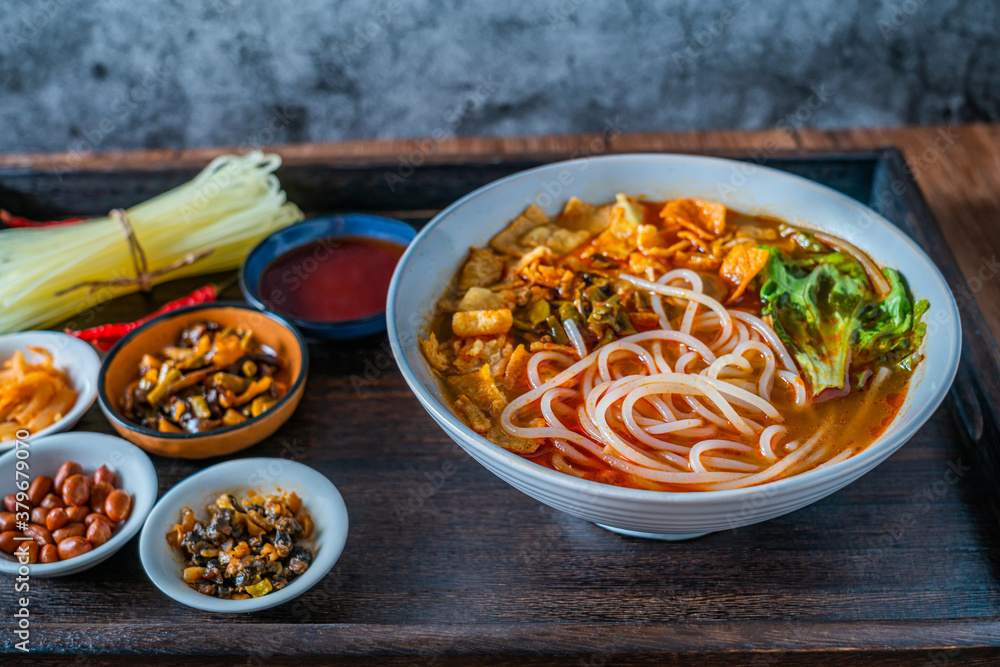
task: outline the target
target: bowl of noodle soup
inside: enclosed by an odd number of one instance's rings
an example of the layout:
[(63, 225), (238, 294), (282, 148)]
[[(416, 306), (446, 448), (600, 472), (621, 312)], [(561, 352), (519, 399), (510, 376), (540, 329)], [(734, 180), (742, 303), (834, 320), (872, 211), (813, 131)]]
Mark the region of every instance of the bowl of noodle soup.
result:
[(775, 170), (724, 159), (676, 155), (618, 155), (552, 164), (513, 175), (478, 189), (442, 211), (421, 231), (396, 268), (386, 305), (391, 346), (405, 379), (429, 414), (463, 449), (493, 473), (542, 503), (623, 534), (664, 539), (681, 539), (767, 520), (816, 502), (871, 470), (905, 443), (939, 406), (953, 381), (959, 360), (961, 332), (956, 302), (940, 272), (912, 240), (872, 210), (830, 188)]

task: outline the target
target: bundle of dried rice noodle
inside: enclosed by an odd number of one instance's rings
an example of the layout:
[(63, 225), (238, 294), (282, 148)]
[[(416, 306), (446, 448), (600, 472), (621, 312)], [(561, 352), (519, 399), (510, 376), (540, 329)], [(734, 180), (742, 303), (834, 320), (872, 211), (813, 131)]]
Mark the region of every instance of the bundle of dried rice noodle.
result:
[[(0, 231), (0, 333), (50, 326), (102, 302), (140, 289), (142, 281), (137, 279), (136, 246), (140, 247), (148, 269), (146, 282), (154, 284), (173, 279), (237, 268), (251, 249), (267, 234), (304, 218), (297, 205), (288, 202), (274, 172), (282, 160), (276, 155), (254, 151), (241, 156), (227, 155), (213, 160), (194, 180), (125, 211), (125, 216), (103, 217), (80, 223), (40, 228), (11, 229)], [(136, 238), (131, 244), (128, 239), (129, 230)]]

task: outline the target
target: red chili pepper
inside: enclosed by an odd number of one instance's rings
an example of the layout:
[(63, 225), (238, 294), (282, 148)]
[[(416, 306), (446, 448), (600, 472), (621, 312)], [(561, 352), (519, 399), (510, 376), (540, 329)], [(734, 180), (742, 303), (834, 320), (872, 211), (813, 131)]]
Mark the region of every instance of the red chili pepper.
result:
[(154, 318), (165, 313), (187, 306), (214, 301), (218, 295), (218, 288), (214, 285), (210, 284), (196, 290), (187, 296), (168, 303), (152, 313), (138, 320), (132, 322), (100, 325), (79, 331), (65, 330), (65, 333), (91, 343), (100, 350), (107, 351), (125, 335)]
[(61, 220), (45, 221), (35, 221), (22, 217), (13, 215), (4, 209), (0, 209), (0, 223), (12, 228), (31, 228), (53, 226), (76, 223), (88, 220), (90, 218), (74, 218)]

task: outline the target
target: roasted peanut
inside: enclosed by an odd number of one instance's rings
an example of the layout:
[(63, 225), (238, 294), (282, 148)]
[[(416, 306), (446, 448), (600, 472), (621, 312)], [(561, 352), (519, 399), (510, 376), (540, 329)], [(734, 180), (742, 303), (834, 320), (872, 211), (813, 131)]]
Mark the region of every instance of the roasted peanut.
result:
[(129, 516), (131, 509), (131, 498), (127, 491), (120, 489), (116, 489), (107, 498), (105, 505), (105, 513), (112, 521), (123, 521)]
[(89, 501), (90, 507), (93, 512), (99, 512), (103, 510), (106, 499), (114, 489), (112, 485), (106, 482), (98, 482), (91, 488)]
[(40, 549), (39, 544), (33, 541), (25, 541), (20, 543), (14, 553), (19, 562), (31, 564), (37, 562)]
[(57, 473), (54, 480), (54, 488), (58, 494), (60, 493), (64, 483), (70, 476), (82, 473), (82, 467), (77, 463), (71, 461), (67, 461), (62, 464)]
[(41, 525), (46, 525), (46, 518), (50, 510), (40, 507), (34, 507), (30, 513), (30, 519), (31, 523), (35, 523)]
[(72, 506), (65, 509), (69, 522), (83, 522), (85, 518), (90, 512), (90, 507), (87, 505), (80, 505), (78, 506)]
[(40, 506), (47, 509), (52, 509), (58, 507), (64, 507), (65, 505), (60, 496), (54, 493), (49, 493), (41, 500)]
[(16, 525), (16, 518), (14, 513), (8, 512), (0, 512), (0, 532), (7, 532), (15, 529)]
[(59, 561), (58, 547), (55, 545), (47, 545), (42, 547), (39, 556), (39, 563), (51, 563)]
[(40, 547), (45, 545), (54, 543), (53, 535), (45, 526), (32, 523), (23, 530), (24, 534), (33, 538), (37, 542)]
[(67, 560), (88, 552), (94, 547), (82, 536), (73, 536), (58, 543), (58, 554), (61, 560)]
[(112, 531), (110, 526), (106, 523), (102, 521), (95, 521), (87, 528), (86, 539), (93, 547), (99, 547), (108, 541), (112, 536)]
[(95, 485), (104, 482), (108, 484), (114, 488), (116, 476), (115, 473), (108, 469), (106, 465), (102, 465), (94, 474), (94, 481)]
[(88, 503), (90, 495), (90, 479), (80, 474), (76, 474), (68, 477), (61, 488), (63, 502), (67, 505), (84, 505)]
[(21, 543), (20, 539), (23, 535), (19, 532), (11, 530), (0, 533), (0, 551), (11, 555)]
[(114, 528), (114, 522), (104, 514), (100, 513), (91, 513), (85, 516), (84, 523), (88, 527), (95, 522), (104, 522), (110, 527)]
[(47, 475), (42, 475), (35, 478), (30, 485), (27, 492), (32, 505), (37, 506), (41, 501), (53, 488), (53, 479)]
[(86, 527), (84, 523), (73, 522), (75, 523), (70, 523), (52, 533), (53, 540), (58, 544), (67, 539), (74, 537), (83, 537), (86, 532)]
[(4, 496), (4, 505), (5, 509), (9, 512), (15, 513), (17, 510), (17, 505), (16, 494), (12, 493)]
[(53, 531), (63, 527), (70, 521), (66, 511), (62, 508), (55, 508), (48, 511), (45, 521), (45, 526), (51, 531)]

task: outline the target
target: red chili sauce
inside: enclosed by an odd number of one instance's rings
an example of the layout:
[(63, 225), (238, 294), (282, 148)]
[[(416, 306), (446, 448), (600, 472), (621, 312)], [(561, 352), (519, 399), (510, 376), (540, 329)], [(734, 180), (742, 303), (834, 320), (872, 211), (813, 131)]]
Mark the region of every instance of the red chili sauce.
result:
[(321, 239), (294, 249), (275, 259), (264, 269), (259, 286), (261, 300), (269, 310), (305, 320), (325, 322), (347, 321), (384, 312), (388, 289), (393, 271), (405, 248), (401, 245), (365, 237), (336, 237)]

